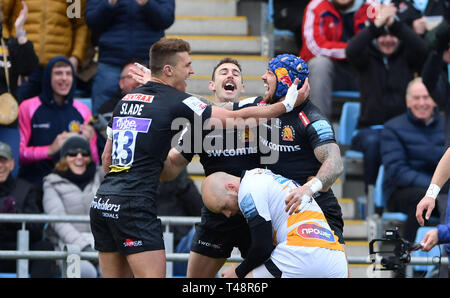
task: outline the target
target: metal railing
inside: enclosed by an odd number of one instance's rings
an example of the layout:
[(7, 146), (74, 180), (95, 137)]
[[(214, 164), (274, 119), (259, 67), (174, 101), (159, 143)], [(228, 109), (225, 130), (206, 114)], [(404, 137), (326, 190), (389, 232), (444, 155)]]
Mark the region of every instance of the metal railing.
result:
[[(64, 260), (63, 273), (63, 277), (79, 277), (79, 260), (85, 260), (98, 261), (98, 252), (82, 252), (79, 247), (72, 245), (68, 245), (64, 251), (29, 251), (29, 234), (26, 228), (26, 223), (32, 222), (37, 223), (68, 222), (87, 223), (91, 222), (88, 215), (58, 215), (36, 214), (8, 214), (0, 213), (0, 222), (21, 223), (21, 228), (18, 232), (17, 243), (18, 241), (17, 250), (0, 250), (0, 259), (17, 259), (17, 277), (21, 278), (28, 277), (28, 260), (33, 259)], [(161, 222), (165, 227), (164, 236), (167, 264), (167, 277), (172, 277), (172, 262), (188, 262), (189, 253), (174, 253), (173, 244), (173, 234), (169, 231), (170, 226), (183, 225), (187, 226), (192, 225), (200, 221), (200, 217), (160, 216)], [(439, 260), (435, 258), (419, 257), (412, 257), (410, 265), (448, 265), (448, 258), (442, 258)], [(368, 254), (366, 257), (348, 256), (348, 260), (349, 264), (371, 265), (372, 263)], [(232, 256), (226, 260), (229, 262), (239, 262), (243, 259), (238, 256)], [(378, 256), (375, 264), (379, 264), (381, 260)], [(78, 271), (72, 269), (78, 266)]]

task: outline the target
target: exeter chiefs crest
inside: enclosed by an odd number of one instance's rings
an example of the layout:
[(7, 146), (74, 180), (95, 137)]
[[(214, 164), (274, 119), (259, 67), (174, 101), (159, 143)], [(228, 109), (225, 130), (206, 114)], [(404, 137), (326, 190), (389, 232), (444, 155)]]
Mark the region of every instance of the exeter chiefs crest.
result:
[(68, 131), (71, 132), (77, 132), (77, 133), (81, 131), (81, 126), (79, 121), (75, 120), (74, 120), (70, 122), (68, 126)]
[(282, 136), (282, 140), (285, 141), (293, 141), (294, 139), (294, 129), (289, 125), (283, 127)]

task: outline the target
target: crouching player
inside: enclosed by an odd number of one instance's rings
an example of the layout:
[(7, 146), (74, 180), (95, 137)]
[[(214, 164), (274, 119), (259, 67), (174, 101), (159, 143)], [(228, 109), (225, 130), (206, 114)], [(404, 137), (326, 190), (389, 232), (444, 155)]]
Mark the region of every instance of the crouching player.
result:
[(267, 278), (275, 277), (310, 278), (343, 278), (348, 276), (348, 268), (344, 250), (337, 237), (330, 228), (322, 211), (313, 198), (302, 201), (296, 212), (290, 215), (286, 212), (285, 198), (289, 195), (289, 191), (300, 186), (294, 181), (273, 173), (269, 170), (257, 168), (243, 173), (241, 178), (221, 172), (217, 172), (208, 176), (203, 183), (202, 188), (203, 202), (207, 208), (216, 213), (222, 213), (228, 217), (241, 211), (248, 223), (250, 229), (252, 242), (251, 247), (244, 261), (237, 266), (233, 266), (224, 271), (223, 277), (244, 277)]

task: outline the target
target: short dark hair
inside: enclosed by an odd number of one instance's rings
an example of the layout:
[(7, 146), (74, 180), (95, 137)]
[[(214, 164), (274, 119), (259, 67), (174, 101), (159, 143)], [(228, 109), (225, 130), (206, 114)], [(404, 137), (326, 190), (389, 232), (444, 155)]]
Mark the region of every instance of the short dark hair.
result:
[(221, 59), (218, 63), (214, 68), (212, 74), (212, 81), (216, 80), (215, 79), (215, 72), (219, 66), (220, 67), (222, 64), (229, 63), (234, 64), (238, 67), (240, 72), (242, 72), (242, 69), (238, 61), (235, 59), (228, 57), (224, 57), (226, 58)]
[(162, 38), (157, 42), (152, 45), (150, 49), (150, 68), (152, 72), (152, 75), (158, 75), (162, 73), (162, 70), (165, 65), (170, 65), (175, 66), (178, 61), (177, 60), (175, 55), (182, 52), (186, 52), (190, 53), (191, 49), (189, 43), (185, 40), (174, 38)]
[(59, 60), (57, 61), (53, 64), (52, 69), (56, 67), (60, 67), (69, 66), (73, 68), (73, 64), (72, 66), (71, 63), (64, 60)]

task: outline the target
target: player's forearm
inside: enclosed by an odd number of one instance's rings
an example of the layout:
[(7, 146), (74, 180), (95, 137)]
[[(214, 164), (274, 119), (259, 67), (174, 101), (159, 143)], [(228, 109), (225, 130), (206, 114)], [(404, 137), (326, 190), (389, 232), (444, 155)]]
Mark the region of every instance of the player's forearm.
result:
[(435, 184), (441, 187), (445, 184), (450, 177), (450, 149), (447, 149), (447, 150), (442, 158), (438, 164), (434, 173), (430, 184)]
[[(251, 236), (252, 243), (247, 255), (242, 263), (235, 269), (236, 275), (240, 278), (244, 277), (255, 268), (259, 266), (265, 262), (270, 256), (273, 249), (272, 234), (272, 226), (271, 221), (265, 221), (262, 217), (258, 216), (254, 218), (249, 221)], [(255, 226), (254, 227), (250, 221), (258, 222), (260, 223)]]
[(343, 164), (339, 148), (336, 144), (328, 144), (317, 147), (314, 151), (316, 157), (322, 164), (318, 172), (315, 177), (321, 181), (323, 186), (324, 190), (328, 189), (337, 179), (343, 172)]

